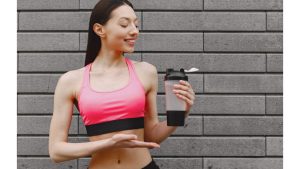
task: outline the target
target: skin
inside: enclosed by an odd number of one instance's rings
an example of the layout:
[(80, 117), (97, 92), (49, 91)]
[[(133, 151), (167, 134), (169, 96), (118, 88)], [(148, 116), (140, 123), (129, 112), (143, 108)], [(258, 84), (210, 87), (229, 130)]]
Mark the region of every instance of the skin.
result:
[[(88, 156), (92, 157), (89, 164), (89, 169), (108, 169), (112, 168), (133, 169), (139, 169), (147, 165), (152, 160), (148, 149), (158, 148), (160, 143), (164, 140), (176, 130), (176, 126), (167, 126), (165, 121), (159, 123), (156, 106), (156, 100), (158, 84), (158, 75), (156, 67), (149, 63), (143, 61), (139, 62), (132, 60), (137, 76), (143, 87), (146, 95), (146, 102), (144, 122), (145, 127), (142, 129), (136, 129), (113, 132), (89, 137), (89, 142), (77, 143), (72, 143), (68, 142), (68, 134), (72, 117), (74, 100), (78, 100), (79, 92), (82, 84), (84, 68), (69, 71), (63, 74), (58, 80), (54, 95), (54, 106), (49, 133), (49, 152), (51, 160), (56, 163)], [(96, 91), (113, 91), (121, 88), (128, 83), (129, 73), (122, 52), (130, 53), (134, 51), (134, 46), (129, 45), (124, 39), (131, 38), (137, 38), (139, 34), (137, 17), (133, 9), (125, 4), (115, 9), (112, 13), (112, 17), (104, 26), (98, 23), (94, 24), (93, 30), (101, 39), (102, 45), (96, 58), (93, 62), (90, 74), (90, 87)], [(183, 81), (174, 87), (174, 92), (178, 97), (187, 103), (186, 118), (190, 109), (194, 102), (195, 96), (191, 85), (187, 81)], [(130, 19), (120, 19), (127, 16)], [(118, 84), (114, 81), (118, 79)]]

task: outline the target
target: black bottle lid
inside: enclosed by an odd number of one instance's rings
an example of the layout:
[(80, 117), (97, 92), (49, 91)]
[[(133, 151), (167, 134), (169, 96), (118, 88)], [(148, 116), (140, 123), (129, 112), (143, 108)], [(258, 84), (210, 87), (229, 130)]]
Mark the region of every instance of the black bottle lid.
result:
[(164, 76), (164, 80), (184, 80), (188, 81), (188, 77), (185, 73), (184, 69), (182, 68), (181, 67), (179, 71), (177, 70), (172, 69), (174, 68), (167, 68), (166, 71), (166, 75)]

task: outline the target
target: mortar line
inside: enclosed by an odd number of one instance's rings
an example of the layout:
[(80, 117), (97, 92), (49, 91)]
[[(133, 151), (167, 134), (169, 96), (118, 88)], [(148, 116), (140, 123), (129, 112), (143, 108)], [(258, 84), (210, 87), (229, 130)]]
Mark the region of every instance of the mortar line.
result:
[(265, 11), (266, 23), (265, 27), (266, 25), (266, 33), (268, 31), (267, 24), (267, 11)]

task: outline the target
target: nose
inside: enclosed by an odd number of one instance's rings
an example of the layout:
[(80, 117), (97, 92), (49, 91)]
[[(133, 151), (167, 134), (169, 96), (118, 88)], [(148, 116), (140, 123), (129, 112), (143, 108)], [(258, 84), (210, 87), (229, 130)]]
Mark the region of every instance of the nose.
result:
[(131, 35), (137, 35), (139, 33), (139, 29), (134, 25), (133, 24), (133, 28), (130, 32)]

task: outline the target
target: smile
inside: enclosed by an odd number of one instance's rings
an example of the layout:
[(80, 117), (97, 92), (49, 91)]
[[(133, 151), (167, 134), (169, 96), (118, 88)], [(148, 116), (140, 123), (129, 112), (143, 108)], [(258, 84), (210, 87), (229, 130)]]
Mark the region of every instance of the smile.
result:
[(135, 41), (136, 40), (125, 40), (128, 44), (133, 45), (134, 45)]

